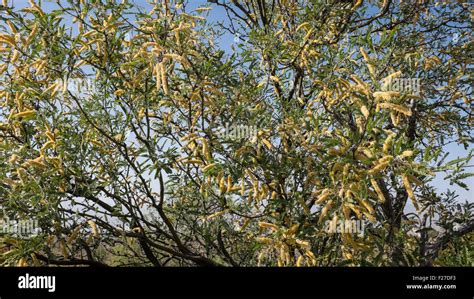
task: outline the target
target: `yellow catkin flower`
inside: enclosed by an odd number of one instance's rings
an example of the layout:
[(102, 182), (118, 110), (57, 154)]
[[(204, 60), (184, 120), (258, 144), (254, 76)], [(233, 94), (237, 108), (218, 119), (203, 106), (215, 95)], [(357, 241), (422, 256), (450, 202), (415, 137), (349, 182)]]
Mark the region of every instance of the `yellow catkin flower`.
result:
[(46, 89), (44, 90), (42, 94), (46, 94), (52, 92), (50, 93), (54, 93), (55, 90), (56, 92), (59, 86), (60, 88), (60, 82), (56, 82), (50, 86)]
[(369, 158), (373, 158), (373, 154), (370, 149), (366, 148), (364, 148), (361, 150), (363, 154)]
[(154, 69), (156, 84), (156, 88), (158, 92), (161, 88), (162, 83), (161, 78), (162, 80), (161, 69), (161, 64), (157, 64)]
[(240, 192), (241, 196), (244, 196), (245, 194), (245, 181), (243, 178), (241, 181)]
[(187, 59), (177, 54), (164, 54), (163, 57), (166, 58), (176, 60), (180, 62), (183, 66), (189, 67), (190, 65), (189, 61), (187, 61)]
[(361, 132), (361, 135), (364, 131), (365, 122), (364, 122), (363, 118), (358, 115), (356, 115), (355, 118), (356, 124), (358, 128), (360, 134)]
[(375, 76), (375, 69), (370, 60), (370, 58), (363, 48), (361, 47), (360, 46), (360, 51), (365, 61), (366, 61), (369, 72), (374, 78)]
[(296, 243), (297, 244), (303, 248), (306, 249), (310, 249), (310, 247), (311, 247), (309, 242), (305, 240), (296, 239), (295, 241)]
[(235, 156), (238, 157), (239, 157), (248, 149), (247, 146), (244, 146), (242, 147), (237, 150), (236, 149)]
[(226, 189), (225, 183), (225, 179), (226, 178), (222, 177), (219, 182), (219, 189), (221, 194), (225, 194), (224, 193)]
[(351, 75), (352, 80), (357, 83), (356, 89), (361, 91), (368, 95), (370, 94), (370, 90), (369, 86), (358, 77), (354, 75)]
[(418, 212), (419, 208), (419, 207), (415, 197), (414, 193), (407, 175), (402, 175), (402, 181), (407, 192), (408, 196), (411, 200), (413, 204), (413, 205)]
[(298, 197), (298, 199), (297, 199), (300, 204), (303, 208), (305, 214), (308, 215), (310, 214), (310, 210), (304, 201), (302, 197)]
[(40, 151), (40, 155), (43, 156), (44, 156), (45, 151), (49, 148), (53, 146), (55, 143), (56, 142), (50, 140), (48, 141), (41, 147)]
[(61, 239), (59, 244), (61, 252), (62, 253), (64, 258), (68, 259), (69, 258), (69, 254), (68, 254), (66, 246), (65, 241)]
[(276, 191), (273, 191), (271, 195), (271, 199), (274, 200), (276, 199), (278, 195)]
[(11, 63), (14, 63), (18, 60), (20, 52), (18, 50), (14, 50), (14, 53), (11, 59)]
[(328, 188), (325, 188), (318, 197), (316, 201), (314, 202), (317, 204), (321, 204), (327, 200), (330, 196), (332, 192), (332, 190)]
[(259, 254), (257, 260), (258, 261), (257, 264), (259, 266), (261, 266), (263, 262), (263, 259), (265, 254), (266, 253), (262, 252), (260, 253)]
[(205, 218), (208, 221), (214, 218), (221, 216), (225, 214), (229, 211), (229, 209), (225, 209), (225, 210), (220, 211), (210, 215)]
[(12, 164), (19, 160), (20, 157), (18, 155), (14, 154), (13, 154), (8, 161), (8, 162)]
[(67, 244), (71, 244), (76, 240), (81, 228), (81, 225), (80, 225), (76, 227), (72, 232), (67, 241)]
[(372, 206), (368, 201), (364, 199), (360, 199), (359, 201), (362, 205), (369, 213), (370, 214), (372, 215), (376, 212), (375, 211)]
[(36, 257), (35, 253), (31, 253), (30, 256), (33, 262), (34, 266), (38, 266), (37, 267), (41, 265), (41, 263), (39, 261)]
[(209, 147), (207, 139), (203, 138), (202, 139), (202, 154), (209, 162), (212, 158), (209, 151)]
[(142, 106), (139, 110), (138, 115), (138, 119), (141, 119), (139, 120), (143, 119), (144, 116), (145, 118), (146, 113), (146, 109), (143, 107)]
[(87, 222), (91, 228), (93, 236), (97, 237), (98, 235), (98, 230), (96, 224), (93, 220), (88, 220)]
[(393, 141), (395, 137), (395, 135), (396, 134), (392, 133), (388, 135), (388, 136), (384, 142), (383, 147), (383, 152), (384, 154), (388, 154), (389, 153), (391, 148), (393, 144)]
[(26, 267), (28, 266), (27, 262), (25, 258), (22, 258), (18, 261), (17, 266), (20, 267)]
[(346, 251), (343, 251), (343, 254), (346, 260), (353, 260), (353, 256), (350, 252)]
[(257, 237), (255, 240), (260, 243), (267, 244), (271, 244), (275, 242), (271, 239), (266, 237)]
[[(141, 45), (143, 48), (152, 47), (159, 47), (159, 45), (155, 42), (148, 42), (144, 43)], [(169, 54), (164, 54), (167, 55)]]
[(272, 144), (266, 139), (262, 139), (262, 142), (269, 150), (272, 149)]
[(26, 47), (31, 43), (33, 39), (36, 35), (38, 30), (38, 25), (36, 22), (33, 26), (32, 30), (28, 36), (24, 44), (25, 48)]
[(196, 164), (200, 165), (204, 163), (200, 160), (194, 159), (189, 159), (191, 160), (186, 160), (181, 163), (186, 164)]
[(389, 110), (394, 110), (403, 114), (407, 116), (411, 116), (412, 114), (411, 110), (407, 107), (391, 103), (380, 103), (379, 106), (380, 108), (391, 109)]
[(418, 186), (424, 185), (423, 184), (423, 182), (419, 180), (419, 179), (414, 176), (410, 174), (406, 174), (407, 178), (408, 176), (409, 181), (417, 185)]
[(18, 31), (14, 25), (10, 20), (7, 20), (7, 24), (12, 32), (12, 33), (16, 34)]
[(280, 255), (279, 259), (282, 261), (282, 265), (280, 266), (285, 266), (283, 265), (287, 264), (287, 247), (283, 244), (282, 246), (281, 244), (280, 251)]
[[(312, 27), (311, 30), (310, 28), (303, 39), (305, 41), (306, 41), (310, 38), (311, 34), (315, 31), (314, 30)], [(303, 60), (304, 58), (304, 56), (302, 56)], [(303, 54), (304, 55), (304, 51)]]
[(5, 34), (0, 34), (0, 43), (1, 43), (7, 44), (13, 47), (17, 46), (16, 45), (15, 42), (15, 38), (12, 36)]
[(296, 28), (295, 32), (298, 32), (301, 28), (305, 28), (310, 27), (310, 24), (307, 22), (305, 22), (301, 24)]
[(277, 266), (279, 267), (283, 267), (284, 265), (282, 259), (281, 261), (281, 257), (282, 256), (278, 257), (277, 262)]
[(169, 91), (167, 77), (166, 70), (163, 62), (162, 64), (161, 62), (160, 67), (161, 79), (163, 87), (163, 91), (167, 96), (169, 93)]
[(351, 236), (352, 235), (348, 233), (344, 233), (341, 235), (344, 245), (354, 248), (355, 248), (359, 247), (357, 245)]
[(275, 76), (270, 76), (270, 79), (275, 82), (278, 83), (280, 82), (279, 78)]
[(378, 160), (377, 163), (388, 163), (392, 161), (393, 160), (393, 156), (391, 155), (387, 155), (383, 157)]
[(248, 169), (245, 169), (245, 174), (249, 177), (252, 182), (253, 185), (258, 184), (258, 181), (254, 174)]
[(343, 211), (344, 217), (347, 221), (348, 220), (350, 219), (350, 214), (351, 212), (350, 207), (344, 204), (342, 208), (343, 208)]
[(185, 136), (180, 139), (181, 141), (185, 141), (189, 140), (190, 141), (195, 140), (198, 136), (199, 135), (195, 133), (191, 133)]
[(200, 8), (196, 8), (195, 11), (198, 12), (205, 12), (213, 9), (211, 8), (213, 7), (198, 7)]
[(15, 100), (16, 104), (17, 102), (17, 107), (19, 110), (23, 110), (23, 95), (25, 94), (22, 94), (16, 93)]
[(223, 176), (224, 176), (224, 172), (221, 170), (218, 174), (216, 178), (216, 182), (218, 182), (218, 184)]
[(402, 158), (404, 158), (413, 156), (414, 152), (410, 150), (407, 150), (403, 152), (402, 153), (400, 156)]
[(86, 242), (89, 246), (93, 241), (94, 239), (93, 235), (89, 235), (86, 241)]
[(297, 267), (301, 267), (303, 264), (304, 260), (304, 256), (302, 255), (300, 255), (297, 260), (296, 265)]
[(27, 172), (24, 168), (21, 167), (17, 169), (17, 174), (21, 181), (24, 182), (26, 181), (28, 177), (28, 173)]
[[(8, 67), (7, 64), (0, 64), (0, 75), (2, 75), (6, 71)], [(9, 94), (9, 93), (4, 92), (4, 96), (8, 98)], [(2, 47), (0, 47), (0, 52), (2, 52)]]
[(362, 114), (363, 114), (366, 119), (368, 119), (369, 115), (370, 115), (369, 111), (365, 105), (362, 105), (360, 109)]
[(324, 218), (327, 214), (328, 212), (331, 208), (334, 202), (332, 201), (334, 200), (329, 200), (326, 205), (325, 205), (321, 211), (320, 217), (318, 223), (321, 223)]
[(114, 94), (116, 96), (121, 96), (126, 92), (122, 89), (119, 89), (115, 91)]
[(375, 100), (384, 100), (389, 101), (393, 98), (399, 97), (400, 96), (400, 92), (394, 91), (378, 91), (373, 93), (373, 98), (374, 96)]
[(250, 223), (251, 222), (251, 218), (247, 218), (242, 225), (239, 230), (239, 231), (243, 232), (241, 231), (245, 230)]
[(266, 189), (262, 188), (259, 190), (257, 190), (257, 200), (261, 200), (267, 197), (267, 194)]
[(339, 215), (335, 214), (332, 219), (331, 222), (331, 227), (337, 227), (338, 216)]
[(274, 231), (278, 231), (278, 226), (277, 226), (274, 224), (269, 223), (265, 222), (260, 222), (258, 223), (259, 227), (273, 230)]
[(200, 194), (203, 194), (204, 196), (205, 192), (205, 183), (203, 183), (205, 182), (201, 183), (200, 187), (199, 191), (200, 189)]
[(384, 163), (380, 163), (378, 164), (368, 171), (368, 174), (373, 175), (379, 173), (387, 168), (389, 164), (390, 163), (386, 162)]
[(373, 187), (377, 194), (378, 198), (381, 203), (385, 203), (386, 200), (384, 195), (380, 187), (375, 179), (371, 179), (370, 181)]
[(250, 204), (252, 203), (255, 198), (254, 190), (250, 190), (247, 197), (247, 203)]
[(44, 16), (44, 12), (43, 11), (33, 0), (29, 0), (30, 5), (42, 16)]
[(227, 188), (226, 192), (228, 193), (232, 191), (232, 179), (231, 175), (228, 175), (227, 180)]
[(399, 124), (400, 118), (398, 114), (395, 112), (393, 110), (390, 114), (391, 122), (392, 120), (393, 125), (398, 126)]
[(229, 192), (238, 191), (240, 190), (240, 186), (238, 185), (234, 185), (230, 188)]
[(204, 172), (210, 169), (216, 165), (216, 163), (212, 163), (210, 164), (209, 164), (202, 169)]
[(79, 68), (87, 63), (87, 61), (85, 60), (79, 60), (74, 66), (74, 68)]
[(315, 256), (313, 252), (309, 250), (305, 252), (306, 256), (309, 257), (314, 267), (315, 264), (316, 266), (317, 261)]
[(354, 11), (355, 10), (363, 4), (363, 0), (357, 0), (355, 4), (352, 6), (352, 10)]
[(41, 156), (37, 158), (32, 160), (29, 160), (24, 164), (28, 166), (32, 166), (40, 168), (46, 168), (47, 166), (42, 162), (44, 158), (45, 157)]
[(12, 114), (12, 118), (31, 117), (36, 115), (36, 111), (34, 110), (27, 110), (29, 111), (25, 111), (17, 113), (13, 115)]
[(267, 83), (267, 81), (266, 80), (262, 80), (257, 86), (257, 88), (260, 88), (266, 85)]
[(293, 225), (288, 229), (286, 233), (288, 236), (292, 236), (295, 235), (298, 230), (300, 226), (300, 224), (295, 224)]

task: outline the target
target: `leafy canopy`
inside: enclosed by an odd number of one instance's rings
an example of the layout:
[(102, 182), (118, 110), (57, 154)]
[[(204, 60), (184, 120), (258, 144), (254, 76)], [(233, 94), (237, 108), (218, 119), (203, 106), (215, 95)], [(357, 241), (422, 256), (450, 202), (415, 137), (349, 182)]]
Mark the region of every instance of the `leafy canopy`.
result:
[[(49, 6), (31, 0), (27, 8), (16, 8), (7, 0), (0, 9), (0, 199), (5, 215), (22, 219), (37, 218), (42, 232), (28, 239), (4, 233), (2, 264), (120, 265), (265, 265), (291, 266), (472, 264), (472, 203), (458, 204), (455, 192), (438, 192), (430, 183), (436, 174), (447, 172), (449, 181), (467, 189), (464, 179), (472, 175), (465, 171), (472, 154), (447, 162), (446, 145), (453, 143), (472, 147), (472, 97), (469, 22), (473, 22), (471, 9), (453, 0), (440, 5), (430, 1), (381, 1), (211, 0), (196, 9), (183, 0), (154, 1), (146, 10), (126, 0), (57, 1)], [(364, 232), (328, 234), (326, 227), (358, 220)], [(419, 89), (387, 86), (386, 82), (413, 82), (420, 80)], [(225, 52), (220, 45), (229, 33), (236, 37), (231, 50)], [(213, 10), (228, 12), (224, 23), (218, 23), (212, 18)], [(448, 257), (457, 249), (465, 253), (457, 259)], [(241, 135), (226, 132), (239, 126)]]

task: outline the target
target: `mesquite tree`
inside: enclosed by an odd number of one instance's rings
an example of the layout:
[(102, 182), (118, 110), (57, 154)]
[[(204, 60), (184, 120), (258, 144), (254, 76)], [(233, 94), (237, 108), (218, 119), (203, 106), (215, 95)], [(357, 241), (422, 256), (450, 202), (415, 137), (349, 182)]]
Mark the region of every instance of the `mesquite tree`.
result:
[[(239, 0), (235, 1), (211, 0), (192, 6), (184, 0), (155, 1), (144, 8), (126, 0), (120, 3), (110, 0), (31, 2), (22, 9), (5, 0), (0, 8), (0, 201), (4, 215), (17, 219), (37, 219), (40, 231), (29, 237), (7, 233), (2, 236), (3, 265), (207, 265), (329, 266), (344, 265), (471, 265), (472, 257), (473, 203), (457, 201), (455, 191), (436, 190), (432, 179), (444, 173), (451, 182), (465, 188), (470, 155), (451, 161), (445, 146), (452, 143), (468, 148), (472, 143), (472, 89), (469, 68), (472, 64), (471, 8), (455, 1), (438, 4), (432, 1)], [(226, 51), (221, 43), (232, 34), (236, 43)], [(218, 23), (212, 10), (223, 12)]]

